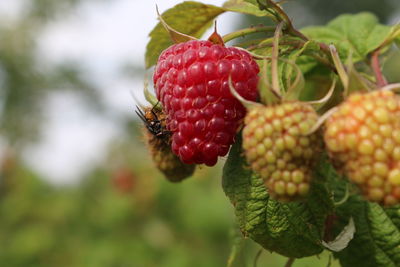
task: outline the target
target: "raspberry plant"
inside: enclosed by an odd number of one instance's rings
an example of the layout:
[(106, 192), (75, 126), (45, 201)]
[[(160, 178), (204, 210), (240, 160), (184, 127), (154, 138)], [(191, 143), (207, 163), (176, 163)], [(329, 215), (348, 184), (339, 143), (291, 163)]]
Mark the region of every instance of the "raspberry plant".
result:
[[(400, 266), (400, 170), (399, 138), (400, 134), (399, 98), (396, 94), (399, 84), (388, 85), (381, 71), (380, 57), (400, 41), (400, 26), (381, 26), (374, 15), (367, 13), (340, 16), (324, 26), (296, 29), (280, 5), (272, 0), (229, 0), (221, 7), (195, 2), (183, 2), (159, 15), (160, 23), (151, 31), (145, 59), (147, 68), (156, 65), (153, 78), (156, 96), (146, 93), (147, 98), (153, 106), (160, 100), (166, 121), (165, 129), (172, 134), (171, 150), (191, 171), (196, 164), (214, 165), (219, 157), (230, 151), (223, 170), (222, 185), (234, 208), (240, 229), (245, 238), (250, 238), (267, 250), (279, 253), (290, 258), (288, 265), (296, 258), (317, 255), (324, 250), (330, 250), (343, 266)], [(277, 26), (253, 26), (220, 36), (216, 31), (206, 40), (198, 40), (218, 16), (225, 12), (235, 12), (253, 15), (274, 21)], [(249, 36), (245, 41), (238, 40), (233, 48), (228, 42), (242, 36)], [(264, 33), (262, 39), (251, 39), (251, 33)], [(338, 75), (342, 83), (334, 83)], [(254, 107), (248, 108), (249, 99)]]

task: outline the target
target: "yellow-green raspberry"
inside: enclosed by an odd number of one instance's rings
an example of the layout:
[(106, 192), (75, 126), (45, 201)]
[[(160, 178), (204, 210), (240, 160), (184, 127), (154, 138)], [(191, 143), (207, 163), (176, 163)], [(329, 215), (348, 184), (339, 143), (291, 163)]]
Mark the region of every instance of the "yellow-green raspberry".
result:
[(322, 139), (319, 132), (309, 134), (312, 127), (317, 123), (318, 115), (310, 105), (300, 102), (294, 101), (270, 106), (254, 106), (245, 118), (245, 126), (243, 130), (243, 145), (244, 153), (248, 162), (252, 169), (260, 175), (263, 179), (271, 197), (281, 201), (290, 201), (300, 199), (307, 195), (310, 185), (312, 174), (312, 169), (320, 151), (322, 151)]
[(378, 90), (368, 93), (355, 93), (342, 103), (337, 110), (326, 122), (324, 138), (328, 152), (339, 171), (360, 187), (362, 193), (366, 199), (388, 206), (400, 203), (400, 96), (388, 90)]

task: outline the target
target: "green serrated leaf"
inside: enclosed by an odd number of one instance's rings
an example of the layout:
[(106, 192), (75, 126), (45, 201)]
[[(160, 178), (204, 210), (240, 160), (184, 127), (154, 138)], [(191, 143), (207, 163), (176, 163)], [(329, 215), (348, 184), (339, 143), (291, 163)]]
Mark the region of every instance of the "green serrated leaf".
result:
[(338, 17), (330, 22), (325, 26), (309, 27), (302, 29), (302, 33), (314, 40), (328, 44), (334, 44), (337, 48), (341, 57), (346, 60), (351, 50), (354, 62), (364, 60), (369, 53), (379, 47), (383, 40), (387, 39), (391, 34), (391, 28), (387, 26), (379, 24), (377, 19), (373, 14), (364, 12), (353, 15), (346, 14)]
[[(312, 185), (310, 195), (306, 202), (302, 203), (298, 202), (283, 204), (274, 200), (270, 199), (263, 182), (261, 178), (250, 170), (244, 159), (241, 155), (241, 143), (239, 140), (232, 148), (227, 161), (224, 167), (223, 176), (223, 188), (226, 194), (230, 199), (234, 207), (241, 231), (247, 237), (249, 237), (268, 250), (277, 252), (288, 257), (293, 257), (298, 258), (317, 254), (322, 252), (321, 240), (326, 216), (332, 209), (332, 202), (324, 185), (320, 180)], [(317, 174), (322, 175), (323, 171)]]
[[(399, 220), (399, 207), (390, 209), (386, 212), (382, 207), (375, 203), (371, 203), (363, 200), (358, 196), (353, 196), (346, 204), (339, 206), (338, 211), (339, 216), (344, 220), (349, 216), (353, 216), (355, 223), (356, 230), (354, 238), (350, 241), (349, 246), (342, 251), (334, 255), (339, 259), (343, 267), (351, 266), (380, 267), (391, 267), (400, 266), (400, 233), (398, 227), (394, 222)], [(393, 221), (391, 217), (393, 215)]]
[(270, 13), (267, 12), (259, 9), (258, 5), (256, 0), (253, 1), (249, 0), (229, 0), (223, 4), (223, 8), (224, 8), (228, 11), (236, 12), (246, 14), (252, 15), (260, 17), (265, 16), (270, 16)]
[[(187, 1), (170, 8), (162, 14), (162, 17), (169, 26), (174, 29), (185, 34), (198, 38), (200, 38), (204, 33), (212, 24), (213, 20), (219, 15), (226, 11), (222, 8), (193, 1)], [(168, 32), (164, 28), (162, 24), (159, 22), (149, 35), (150, 39), (146, 47), (145, 62), (146, 68), (148, 68), (155, 64), (161, 52), (168, 47), (173, 44)]]
[[(366, 201), (359, 195), (352, 195), (345, 203), (337, 207), (336, 213), (342, 225), (347, 223), (350, 217), (353, 217), (356, 230), (354, 237), (346, 248), (340, 252), (333, 254), (339, 259), (342, 266), (347, 267), (361, 266), (366, 267), (389, 267), (400, 266), (400, 234), (399, 230), (400, 222), (400, 205), (393, 207), (384, 209), (380, 205)], [(338, 199), (343, 197), (346, 186), (348, 183), (347, 179), (341, 179), (337, 176), (332, 176), (328, 182)]]
[(394, 225), (399, 229), (400, 229), (400, 206), (396, 206), (394, 207), (386, 208), (385, 210), (388, 215), (391, 219)]

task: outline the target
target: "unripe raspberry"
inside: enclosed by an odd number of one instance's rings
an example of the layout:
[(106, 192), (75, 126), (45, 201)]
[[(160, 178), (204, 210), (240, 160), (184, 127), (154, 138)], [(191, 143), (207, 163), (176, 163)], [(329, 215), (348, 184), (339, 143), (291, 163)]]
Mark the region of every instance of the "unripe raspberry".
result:
[(287, 201), (297, 199), (307, 195), (312, 177), (312, 167), (316, 156), (322, 144), (319, 138), (318, 132), (312, 134), (308, 134), (317, 121), (319, 117), (310, 105), (299, 102), (288, 102), (286, 103), (270, 106), (255, 106), (248, 113), (245, 118), (245, 126), (243, 130), (243, 146), (246, 158), (252, 169), (258, 173), (263, 178), (271, 196), (282, 201)]
[(194, 172), (196, 164), (185, 164), (173, 153), (169, 145), (162, 144), (161, 146), (154, 147), (151, 151), (152, 158), (156, 166), (165, 176), (169, 181), (174, 182), (179, 182), (186, 178), (190, 177)]
[(167, 117), (167, 129), (172, 132), (172, 150), (185, 163), (205, 164), (211, 166), (216, 164), (218, 156), (225, 156), (234, 140), (234, 137), (246, 111), (242, 104), (231, 95), (227, 81), (230, 76), (236, 89), (244, 98), (255, 101), (258, 95), (257, 88), (259, 67), (249, 54), (242, 50), (213, 43), (209, 41), (192, 40), (185, 43), (179, 43), (168, 48), (160, 55), (153, 78), (157, 97), (161, 102)]
[(170, 132), (166, 130), (165, 118), (165, 114), (161, 111), (149, 108), (145, 108), (143, 112), (139, 111), (137, 112), (139, 116), (145, 123), (146, 129), (144, 129), (144, 134), (146, 138), (146, 142), (149, 148), (153, 161), (158, 169), (162, 172), (169, 181), (174, 182), (179, 182), (192, 175), (195, 169), (195, 164), (185, 164), (171, 151), (171, 136)]
[(387, 89), (364, 94), (356, 93), (352, 95), (338, 107), (338, 110), (326, 121), (325, 141), (330, 154), (335, 164), (350, 180), (358, 185), (361, 189), (363, 194), (368, 200), (387, 205), (392, 205), (400, 202), (400, 97)]

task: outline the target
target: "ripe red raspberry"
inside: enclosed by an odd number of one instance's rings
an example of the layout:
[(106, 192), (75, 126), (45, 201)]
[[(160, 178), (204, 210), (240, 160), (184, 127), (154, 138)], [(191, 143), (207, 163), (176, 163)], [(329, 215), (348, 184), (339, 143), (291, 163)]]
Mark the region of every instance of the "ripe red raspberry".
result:
[(226, 155), (237, 131), (240, 121), (244, 116), (246, 111), (242, 104), (231, 95), (228, 82), (230, 75), (237, 92), (247, 99), (255, 101), (258, 95), (257, 88), (259, 67), (249, 54), (242, 50), (213, 43), (209, 41), (192, 40), (185, 43), (179, 43), (168, 48), (160, 55), (153, 78), (157, 97), (161, 102), (167, 117), (167, 129), (172, 132), (172, 150), (183, 162), (200, 164), (204, 163), (209, 166), (215, 165), (218, 157)]
[(368, 200), (377, 202), (387, 205), (392, 205), (400, 202), (400, 97), (390, 91), (384, 90), (364, 94), (356, 93), (350, 96), (326, 122), (325, 141), (330, 154), (333, 159), (335, 164), (350, 180), (358, 185), (361, 189), (363, 194)]
[(269, 106), (265, 106), (259, 105), (251, 108), (245, 118), (245, 126), (243, 130), (243, 146), (246, 158), (252, 169), (262, 177), (268, 189), (271, 196), (280, 201), (289, 201), (304, 197), (308, 193), (312, 176), (312, 168), (319, 151), (321, 151), (322, 143), (318, 132), (308, 134), (311, 129), (318, 120), (318, 115), (309, 104), (298, 102), (286, 102), (286, 103)]

